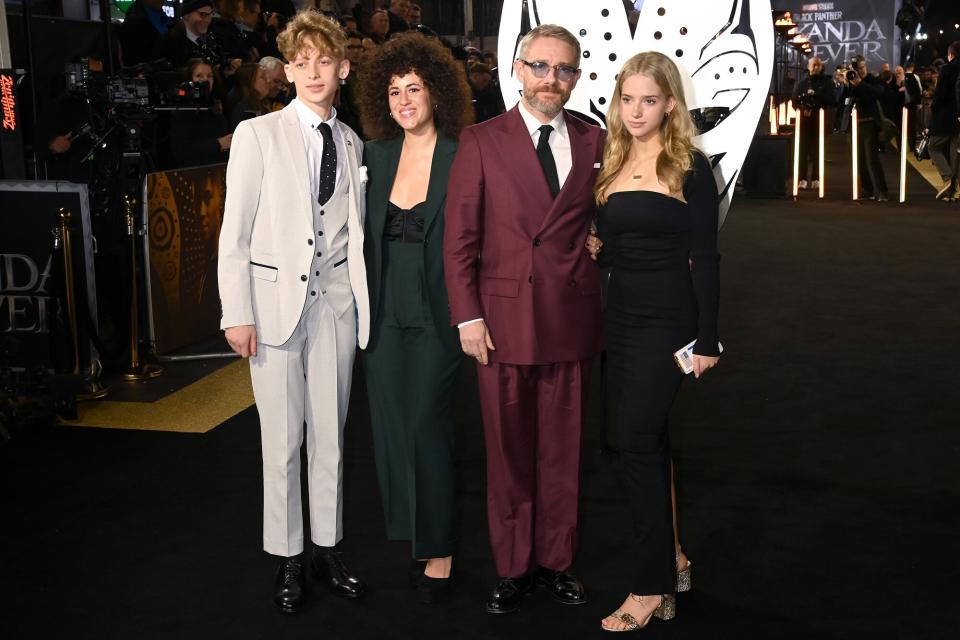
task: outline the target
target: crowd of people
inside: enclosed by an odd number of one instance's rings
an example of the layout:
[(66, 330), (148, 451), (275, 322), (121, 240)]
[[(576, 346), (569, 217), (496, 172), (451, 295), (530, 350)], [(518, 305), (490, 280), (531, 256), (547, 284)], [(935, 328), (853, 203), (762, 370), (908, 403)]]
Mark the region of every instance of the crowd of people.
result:
[[(233, 134), (218, 266), (223, 331), (232, 349), (248, 360), (260, 422), (263, 459), (263, 549), (278, 559), (271, 598), (284, 613), (303, 608), (308, 573), (340, 598), (359, 598), (368, 591), (337, 545), (343, 537), (343, 438), (355, 356), (362, 349), (377, 471), (388, 539), (409, 541), (411, 591), (423, 604), (441, 604), (450, 592), (457, 546), (453, 388), (464, 354), (475, 363), (486, 448), (487, 523), (498, 580), (485, 602), (489, 614), (515, 612), (535, 586), (566, 606), (585, 604), (589, 593), (572, 569), (579, 544), (581, 439), (593, 360), (605, 346), (609, 356), (615, 429), (625, 491), (624, 534), (633, 538), (626, 598), (599, 623), (605, 631), (630, 631), (676, 614), (675, 593), (691, 588), (691, 563), (680, 547), (667, 417), (687, 372), (698, 378), (718, 364), (718, 194), (710, 161), (692, 143), (696, 133), (676, 63), (659, 52), (641, 52), (624, 63), (611, 100), (607, 133), (564, 110), (580, 77), (581, 48), (576, 36), (558, 25), (541, 24), (523, 36), (511, 68), (523, 91), (517, 107), (477, 124), (469, 74), (486, 83), (490, 66), (478, 51), (470, 73), (437, 38), (421, 33), (389, 34), (391, 14), (374, 14), (376, 34), (385, 40), (366, 56), (351, 87), (353, 32), (318, 12), (302, 11), (289, 21), (276, 40), (297, 96), (281, 110), (239, 122)], [(367, 143), (341, 119), (342, 86), (350, 86)], [(303, 520), (300, 448), (307, 451), (308, 535)], [(601, 305), (602, 265), (612, 270), (606, 312)]]
[[(182, 70), (184, 81), (208, 84), (203, 95), (209, 95), (209, 111), (201, 113), (187, 109), (172, 116), (168, 148), (160, 155), (171, 158), (167, 165), (183, 167), (225, 162), (229, 156), (233, 132), (240, 121), (283, 108), (294, 98), (295, 90), (283, 69), (284, 61), (277, 45), (277, 35), (297, 11), (290, 0), (187, 0), (181, 4), (181, 18), (174, 23), (162, 12), (163, 0), (135, 0), (119, 28), (120, 59), (124, 67), (165, 65)], [(340, 118), (366, 139), (356, 102), (355, 85), (368, 60), (382, 44), (402, 33), (413, 31), (436, 38), (436, 33), (422, 22), (422, 7), (407, 0), (390, 0), (381, 7), (366, 13), (358, 3), (328, 3), (324, 13), (336, 19), (348, 36), (347, 53), (351, 68), (335, 101)], [(454, 47), (441, 40), (451, 50), (471, 88), (477, 122), (491, 118), (505, 110), (497, 83), (495, 54), (470, 47)], [(353, 5), (348, 11), (340, 6)]]
[(793, 98), (801, 117), (799, 187), (817, 189), (819, 183), (813, 172), (816, 165), (818, 118), (819, 109), (824, 108), (834, 115), (834, 130), (847, 130), (855, 106), (858, 123), (858, 152), (860, 191), (863, 197), (880, 201), (888, 200), (888, 188), (879, 155), (899, 142), (903, 133), (903, 109), (907, 110), (907, 147), (922, 160), (931, 159), (943, 182), (937, 186), (936, 199), (948, 201), (960, 199), (958, 142), (960, 131), (960, 40), (947, 47), (947, 60), (937, 59), (929, 66), (918, 68), (912, 62), (893, 68), (886, 62), (871, 71), (863, 56), (856, 56), (846, 65), (836, 67), (832, 79), (825, 73), (822, 61), (815, 56), (808, 60), (807, 76), (797, 84)]

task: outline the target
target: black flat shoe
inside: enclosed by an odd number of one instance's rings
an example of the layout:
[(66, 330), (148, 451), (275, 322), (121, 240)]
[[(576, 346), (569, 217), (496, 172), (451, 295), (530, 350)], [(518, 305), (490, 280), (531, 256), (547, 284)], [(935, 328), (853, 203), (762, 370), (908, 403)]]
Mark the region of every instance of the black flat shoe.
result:
[(575, 605), (587, 603), (587, 595), (584, 587), (580, 580), (567, 571), (556, 571), (540, 567), (536, 577), (537, 584), (546, 588), (555, 600), (564, 604)]
[(351, 599), (360, 597), (365, 591), (365, 586), (349, 569), (344, 563), (339, 553), (321, 548), (315, 546), (311, 564), (315, 579), (325, 584), (331, 592), (338, 596)]
[(415, 587), (420, 601), (424, 604), (431, 605), (440, 603), (446, 600), (450, 592), (451, 578), (435, 578), (422, 574), (417, 579)]
[(302, 559), (299, 555), (282, 560), (277, 569), (275, 581), (273, 599), (275, 604), (285, 613), (294, 613), (303, 605), (305, 590), (305, 574)]
[(508, 613), (518, 610), (522, 599), (534, 587), (534, 581), (531, 574), (516, 578), (501, 578), (499, 583), (493, 590), (486, 604), (486, 612), (495, 614)]

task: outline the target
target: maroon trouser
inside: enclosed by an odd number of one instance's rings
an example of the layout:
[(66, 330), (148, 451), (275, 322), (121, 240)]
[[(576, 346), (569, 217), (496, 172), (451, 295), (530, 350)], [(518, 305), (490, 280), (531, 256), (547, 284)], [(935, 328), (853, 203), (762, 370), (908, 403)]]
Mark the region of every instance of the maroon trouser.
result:
[(500, 577), (520, 577), (538, 565), (555, 570), (567, 570), (572, 563), (577, 541), (582, 425), (589, 379), (591, 360), (541, 365), (515, 365), (499, 363), (478, 366), (478, 379), (486, 443), (488, 516), (491, 544)]

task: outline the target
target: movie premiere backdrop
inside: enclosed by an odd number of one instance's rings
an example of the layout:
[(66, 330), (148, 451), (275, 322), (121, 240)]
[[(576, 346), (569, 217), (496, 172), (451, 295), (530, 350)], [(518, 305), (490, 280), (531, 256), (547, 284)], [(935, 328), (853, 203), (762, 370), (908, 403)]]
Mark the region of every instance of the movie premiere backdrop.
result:
[(793, 0), (778, 3), (778, 8), (792, 11), (799, 32), (806, 35), (811, 41), (814, 55), (822, 59), (828, 74), (838, 66), (848, 63), (853, 56), (860, 55), (864, 56), (871, 71), (879, 70), (884, 62), (894, 68), (900, 61), (900, 32), (895, 26), (896, 11), (902, 3), (889, 0), (846, 0), (830, 2), (804, 3)]
[(516, 60), (519, 41), (526, 32), (539, 24), (552, 23), (564, 26), (580, 39), (582, 76), (566, 107), (591, 121), (604, 127), (607, 107), (621, 66), (635, 53), (656, 49), (675, 60), (683, 77), (688, 106), (701, 132), (694, 142), (711, 158), (721, 202), (720, 225), (725, 218), (737, 179), (766, 103), (774, 59), (774, 38), (770, 0), (637, 0), (632, 9), (620, 0), (573, 2), (566, 0), (504, 0), (498, 41), (499, 75), (505, 105), (509, 109), (519, 101), (521, 88), (508, 61)]

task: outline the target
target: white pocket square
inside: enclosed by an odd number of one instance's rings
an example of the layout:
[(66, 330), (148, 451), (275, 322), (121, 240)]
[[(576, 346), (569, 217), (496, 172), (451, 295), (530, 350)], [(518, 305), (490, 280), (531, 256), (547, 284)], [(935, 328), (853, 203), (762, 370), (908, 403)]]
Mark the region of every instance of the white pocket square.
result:
[(601, 163), (597, 162), (599, 163), (594, 163), (593, 168), (596, 169), (600, 168), (601, 167)]
[(366, 165), (361, 165), (358, 169), (359, 177), (361, 183), (366, 183), (368, 180), (368, 171)]

